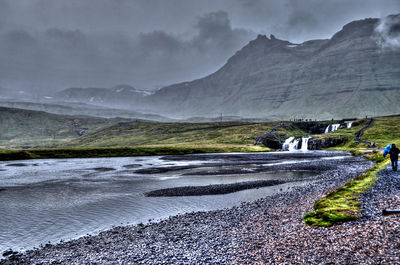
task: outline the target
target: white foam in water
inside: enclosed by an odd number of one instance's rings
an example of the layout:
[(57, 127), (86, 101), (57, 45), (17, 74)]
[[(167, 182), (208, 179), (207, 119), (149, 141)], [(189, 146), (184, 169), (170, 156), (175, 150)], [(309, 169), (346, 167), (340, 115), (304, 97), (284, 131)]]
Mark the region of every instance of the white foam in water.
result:
[(174, 175), (170, 176), (167, 176), (159, 177), (158, 180), (166, 180), (177, 179), (183, 177), (180, 175)]

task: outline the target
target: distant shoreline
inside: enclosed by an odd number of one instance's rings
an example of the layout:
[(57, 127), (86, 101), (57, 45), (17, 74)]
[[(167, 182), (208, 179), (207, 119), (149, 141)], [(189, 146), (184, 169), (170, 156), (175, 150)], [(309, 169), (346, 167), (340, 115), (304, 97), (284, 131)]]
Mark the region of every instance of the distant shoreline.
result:
[(247, 152), (266, 152), (271, 151), (271, 149), (255, 146), (201, 146), (197, 147), (189, 146), (147, 146), (127, 147), (105, 148), (68, 148), (46, 149), (9, 150), (0, 150), (0, 161), (20, 160), (39, 159), (64, 158), (89, 158), (112, 157), (148, 156), (165, 155), (179, 155), (190, 154), (213, 153)]

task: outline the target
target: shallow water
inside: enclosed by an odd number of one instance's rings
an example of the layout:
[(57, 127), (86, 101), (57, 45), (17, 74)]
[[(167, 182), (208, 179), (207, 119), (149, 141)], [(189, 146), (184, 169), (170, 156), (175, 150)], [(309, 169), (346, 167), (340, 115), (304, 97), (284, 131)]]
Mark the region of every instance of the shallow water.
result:
[[(88, 233), (93, 234), (110, 228), (115, 225), (144, 223), (151, 219), (157, 220), (181, 213), (206, 210), (220, 209), (234, 206), (246, 201), (251, 201), (286, 190), (291, 187), (308, 183), (302, 179), (318, 173), (307, 171), (295, 171), (295, 163), (307, 163), (322, 159), (345, 159), (349, 157), (342, 153), (311, 152), (307, 153), (287, 153), (254, 153), (216, 154), (183, 156), (77, 159), (54, 159), (0, 162), (0, 252), (10, 247), (16, 250), (28, 249), (50, 242), (56, 242), (79, 237)], [(222, 195), (153, 198), (145, 197), (143, 193), (157, 189), (189, 185), (196, 186), (214, 184), (223, 184), (246, 181), (272, 179), (289, 179), (297, 178), (297, 182)], [(257, 173), (252, 172), (254, 168), (275, 166), (288, 163), (293, 165), (293, 171), (276, 171)], [(137, 173), (136, 170), (162, 168), (163, 173)], [(212, 174), (223, 169), (232, 170), (231, 174), (218, 175)], [(196, 172), (208, 171), (208, 175), (196, 175)]]

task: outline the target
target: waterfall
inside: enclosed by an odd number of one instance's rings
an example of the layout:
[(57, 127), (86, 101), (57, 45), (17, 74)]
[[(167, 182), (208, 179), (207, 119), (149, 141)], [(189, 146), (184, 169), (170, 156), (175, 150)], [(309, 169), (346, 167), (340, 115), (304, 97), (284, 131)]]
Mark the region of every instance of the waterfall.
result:
[(327, 133), (332, 132), (332, 133), (336, 131), (340, 126), (340, 124), (333, 124), (331, 125), (327, 125), (329, 126), (325, 129), (325, 133)]
[(301, 151), (308, 151), (308, 142), (311, 137), (304, 137), (303, 136), (302, 141)]
[(290, 143), (289, 144), (288, 151), (293, 151), (298, 150), (298, 147), (299, 139), (295, 139)]
[(333, 124), (332, 127), (331, 132), (335, 132), (340, 126), (340, 124)]
[(282, 146), (282, 149), (285, 150), (289, 150), (289, 146), (290, 144), (294, 139), (294, 137), (290, 137), (286, 139)]
[(347, 123), (347, 128), (351, 128), (352, 127), (352, 123), (354, 122), (351, 121)]
[[(300, 141), (300, 139), (296, 139), (293, 136), (286, 139), (282, 146), (282, 149), (288, 151), (294, 151), (299, 150), (298, 147)], [(308, 149), (308, 142), (311, 137), (303, 137), (301, 140), (302, 142), (301, 151), (307, 151)]]

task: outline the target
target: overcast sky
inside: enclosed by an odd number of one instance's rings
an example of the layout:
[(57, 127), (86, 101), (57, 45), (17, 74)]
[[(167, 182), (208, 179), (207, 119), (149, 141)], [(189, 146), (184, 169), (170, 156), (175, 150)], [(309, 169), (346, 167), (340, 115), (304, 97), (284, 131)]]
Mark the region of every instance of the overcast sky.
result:
[(400, 0), (211, 0), (0, 0), (0, 87), (8, 89), (58, 91), (68, 87), (110, 87), (120, 84), (128, 84), (141, 89), (153, 89), (177, 82), (188, 81), (202, 77), (213, 72), (223, 65), (229, 57), (259, 34), (273, 34), (278, 38), (299, 43), (310, 39), (329, 38), (345, 24), (353, 20), (371, 17), (381, 17), (389, 14), (400, 13)]

